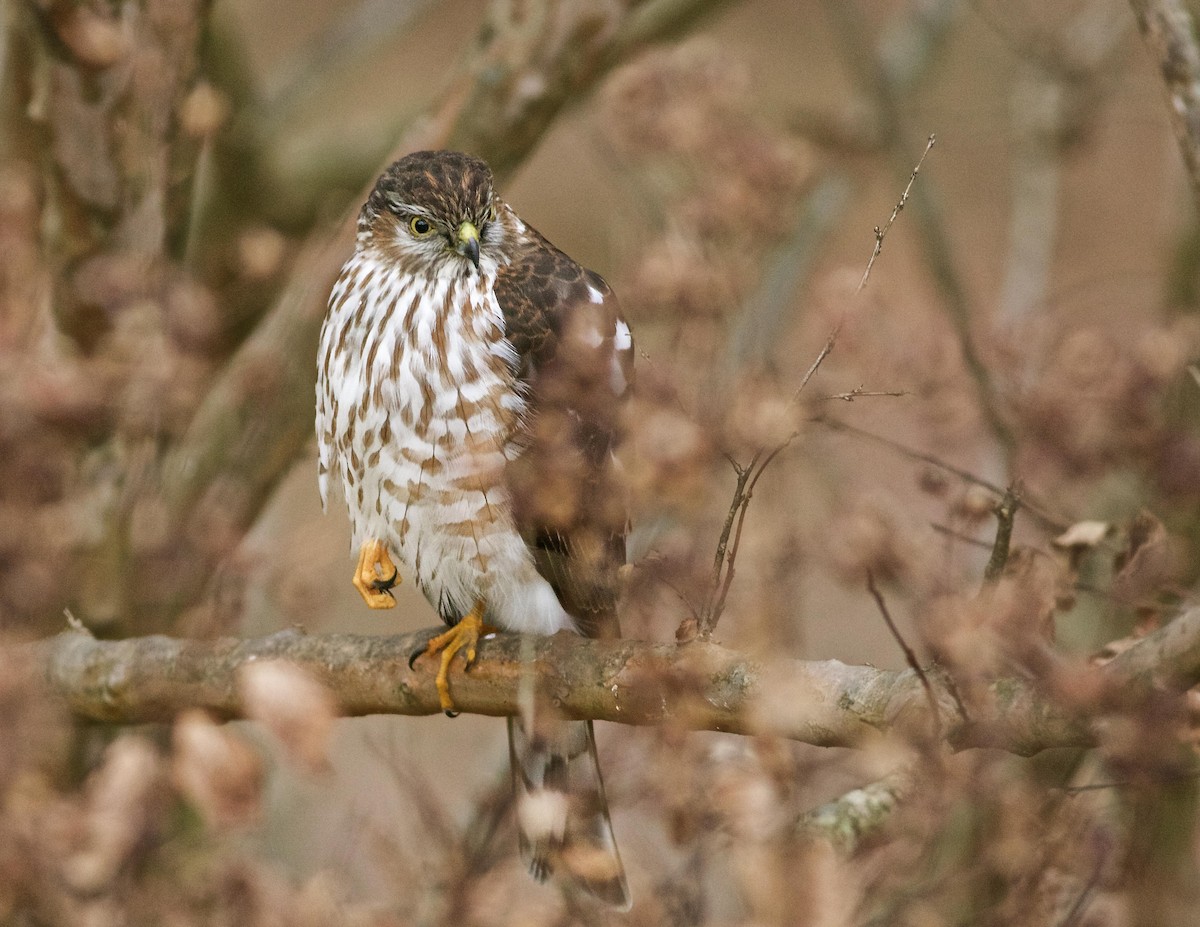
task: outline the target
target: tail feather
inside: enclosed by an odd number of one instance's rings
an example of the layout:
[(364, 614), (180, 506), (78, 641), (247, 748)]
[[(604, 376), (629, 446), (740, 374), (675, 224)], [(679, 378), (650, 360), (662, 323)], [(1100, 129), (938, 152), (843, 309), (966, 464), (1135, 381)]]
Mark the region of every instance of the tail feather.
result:
[(625, 873), (615, 841), (597, 757), (592, 722), (539, 718), (533, 731), (521, 718), (508, 718), (509, 741), (521, 855), (533, 877), (543, 881), (555, 874), (614, 907), (627, 911), (631, 903)]

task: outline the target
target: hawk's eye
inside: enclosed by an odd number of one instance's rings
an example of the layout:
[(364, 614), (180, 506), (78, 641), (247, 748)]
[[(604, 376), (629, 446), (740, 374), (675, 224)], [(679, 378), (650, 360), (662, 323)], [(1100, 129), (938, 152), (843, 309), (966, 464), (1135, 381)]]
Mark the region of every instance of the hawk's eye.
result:
[(433, 231), (433, 227), (429, 220), (421, 216), (416, 216), (410, 221), (409, 226), (414, 235), (419, 236), (425, 236), (429, 234)]

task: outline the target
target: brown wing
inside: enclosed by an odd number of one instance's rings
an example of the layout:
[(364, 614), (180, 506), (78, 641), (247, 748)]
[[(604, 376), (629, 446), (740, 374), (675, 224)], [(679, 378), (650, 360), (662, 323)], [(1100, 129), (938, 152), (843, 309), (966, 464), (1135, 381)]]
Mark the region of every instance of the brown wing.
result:
[(632, 380), (632, 344), (614, 293), (600, 276), (582, 267), (529, 228), (510, 265), (501, 268), (495, 291), (505, 318), (507, 336), (519, 355), (518, 375), (528, 388), (531, 413), (526, 424), (528, 446), (508, 470), (518, 525), (536, 557), (539, 572), (550, 582), (563, 605), (588, 636), (615, 636), (619, 567), (624, 564), (627, 512), (612, 453), (620, 433), (620, 406)]

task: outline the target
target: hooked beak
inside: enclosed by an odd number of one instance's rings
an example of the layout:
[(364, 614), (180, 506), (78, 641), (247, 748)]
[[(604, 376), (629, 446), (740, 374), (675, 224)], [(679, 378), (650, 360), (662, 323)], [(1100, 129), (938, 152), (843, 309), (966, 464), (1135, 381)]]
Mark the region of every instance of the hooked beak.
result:
[(473, 223), (466, 221), (461, 224), (458, 229), (456, 251), (469, 259), (478, 271), (480, 264), (480, 253), (479, 232)]

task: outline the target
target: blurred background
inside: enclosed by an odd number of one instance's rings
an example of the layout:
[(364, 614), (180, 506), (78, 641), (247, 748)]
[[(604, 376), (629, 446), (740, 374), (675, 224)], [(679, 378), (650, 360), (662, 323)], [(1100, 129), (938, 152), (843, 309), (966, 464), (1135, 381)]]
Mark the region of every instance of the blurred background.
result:
[[(749, 654), (905, 666), (866, 583), (873, 576), (910, 646), (951, 670), (968, 701), (978, 680), (1018, 673), (1080, 709), (1097, 650), (1122, 648), (1193, 598), (1200, 560), (1200, 250), (1200, 232), (1156, 63), (1121, 0), (849, 2), (654, 0), (608, 2), (11, 0), (0, 6), (0, 631), (18, 641), (60, 632), (71, 614), (99, 637), (261, 635), (284, 628), (388, 634), (436, 624), (435, 614), (409, 583), (392, 613), (369, 612), (351, 585), (349, 528), (339, 499), (320, 511), (312, 430), (317, 329), (366, 190), (390, 160), (418, 147), (459, 147), (487, 158), (516, 213), (617, 290), (638, 343), (638, 390), (625, 425), (634, 528), (623, 632), (657, 642), (707, 635)], [(515, 855), (503, 724), (483, 717), (345, 719), (334, 725), (326, 761), (307, 765), (255, 724), (121, 731), (74, 725), (40, 694), (31, 670), (7, 656), (1, 675), (0, 921), (16, 924), (1190, 924), (1199, 901), (1190, 702), (1129, 712), (1098, 751), (1051, 751), (1030, 760), (979, 750), (944, 758), (920, 743), (835, 751), (761, 738), (602, 726), (599, 748), (635, 906), (629, 916), (599, 913), (529, 880)], [(903, 767), (923, 783), (872, 838), (835, 852), (796, 829), (806, 811)], [(993, 596), (977, 595), (996, 532), (995, 507), (1010, 484), (1020, 495), (1012, 554)], [(936, 135), (903, 210), (886, 226), (931, 136)], [(713, 569), (724, 526), (734, 544)], [(888, 230), (865, 283), (879, 226)]]

